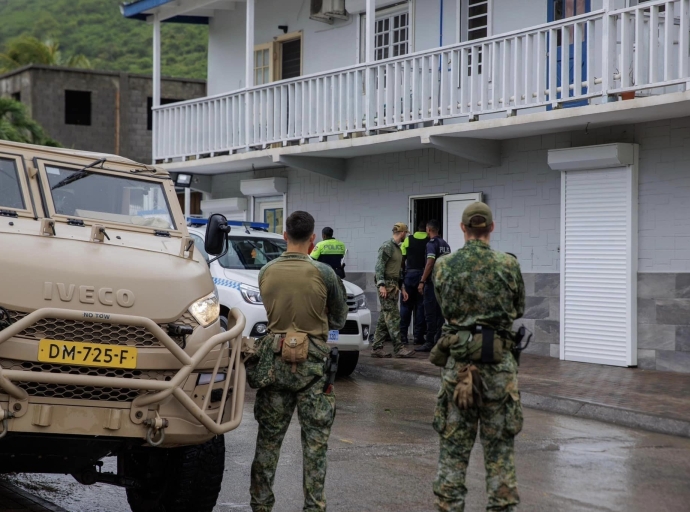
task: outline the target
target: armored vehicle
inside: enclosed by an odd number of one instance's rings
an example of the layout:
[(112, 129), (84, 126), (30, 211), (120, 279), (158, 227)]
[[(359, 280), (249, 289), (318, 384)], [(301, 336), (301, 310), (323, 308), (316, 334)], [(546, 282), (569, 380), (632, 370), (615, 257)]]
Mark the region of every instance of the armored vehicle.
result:
[[(165, 170), (114, 156), (4, 142), (0, 141), (0, 402), (0, 472), (68, 473), (84, 484), (103, 482), (125, 487), (132, 511), (212, 511), (219, 493), (224, 467), (224, 434), (240, 425), (244, 402), (245, 374), (242, 352), (244, 317), (238, 309), (228, 310), (230, 330), (221, 328), (219, 299), (207, 263), (189, 235), (171, 180)], [(221, 252), (228, 235), (220, 231), (205, 238)], [(117, 472), (102, 472), (103, 457), (117, 456)]]

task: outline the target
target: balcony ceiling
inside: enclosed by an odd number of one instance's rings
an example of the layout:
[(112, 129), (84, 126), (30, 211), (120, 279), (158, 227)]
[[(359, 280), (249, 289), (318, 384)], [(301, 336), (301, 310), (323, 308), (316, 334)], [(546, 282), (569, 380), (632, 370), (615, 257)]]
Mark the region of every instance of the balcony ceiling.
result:
[(146, 20), (151, 16), (157, 12), (160, 16), (162, 21), (167, 21), (193, 23), (202, 23), (209, 18), (214, 16), (216, 10), (234, 10), (236, 2), (246, 2), (246, 0), (137, 0), (122, 5), (121, 10), (123, 15), (128, 18)]
[[(440, 150), (461, 155), (469, 140), (496, 141), (569, 131), (581, 130), (587, 132), (599, 128), (690, 116), (690, 91), (682, 92), (623, 101), (498, 118), (401, 131), (377, 135), (247, 152), (188, 161), (167, 163), (161, 166), (172, 172), (185, 170), (192, 173), (209, 175), (285, 166), (291, 159), (282, 157), (299, 156), (300, 167), (311, 158), (320, 157), (313, 162), (318, 169), (328, 159), (333, 159), (335, 169), (342, 164), (342, 159), (435, 147)], [(467, 158), (490, 166), (486, 158)], [(458, 151), (453, 150), (453, 138), (458, 138)], [(490, 150), (486, 149), (486, 155), (490, 158)], [(335, 170), (333, 176), (338, 177)]]

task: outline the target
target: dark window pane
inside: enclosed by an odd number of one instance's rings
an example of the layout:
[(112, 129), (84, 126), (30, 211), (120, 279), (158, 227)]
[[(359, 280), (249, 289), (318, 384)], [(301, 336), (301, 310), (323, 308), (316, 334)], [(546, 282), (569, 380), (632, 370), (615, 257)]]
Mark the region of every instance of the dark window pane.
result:
[(484, 14), (487, 14), (488, 10), (488, 5), (484, 4), (486, 5), (481, 5), (469, 8), (469, 17), (472, 17)]
[(19, 176), (16, 164), (14, 160), (0, 158), (0, 207), (11, 209), (23, 209), (25, 208), (20, 186)]
[(91, 91), (79, 91), (65, 90), (65, 124), (89, 126), (91, 125)]
[(282, 72), (282, 79), (286, 79), (298, 77), (301, 75), (301, 39), (298, 39), (282, 43), (282, 60), (281, 64)]
[(473, 40), (482, 38), (487, 37), (487, 28), (481, 28), (483, 29), (478, 29), (469, 32), (468, 37), (469, 40)]
[(486, 16), (481, 17), (468, 20), (468, 29), (470, 30), (483, 27), (486, 27), (487, 25), (488, 20)]

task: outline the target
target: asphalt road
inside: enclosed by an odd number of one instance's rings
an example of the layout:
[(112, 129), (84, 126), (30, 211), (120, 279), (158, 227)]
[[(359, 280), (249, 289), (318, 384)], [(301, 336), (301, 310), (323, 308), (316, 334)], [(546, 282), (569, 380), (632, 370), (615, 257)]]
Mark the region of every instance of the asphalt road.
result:
[[(690, 497), (690, 440), (628, 429), (602, 423), (526, 409), (525, 427), (517, 442), (517, 459), (519, 486), (522, 498), (521, 511), (664, 511), (687, 510)], [(430, 426), (436, 394), (431, 391), (372, 382), (357, 376), (337, 383), (338, 412), (330, 443), (327, 488), (329, 510), (346, 512), (363, 511), (433, 511), (432, 481), (435, 475), (438, 452), (437, 436)], [(18, 484), (72, 512), (124, 512), (128, 510), (123, 490), (101, 485), (83, 487), (66, 476), (20, 475), (12, 479)], [(249, 512), (249, 472), (253, 454), (256, 429), (251, 403), (247, 403), (242, 427), (226, 436), (227, 459), (223, 488), (216, 512)], [(296, 512), (302, 509), (301, 448), (296, 415), (284, 443), (274, 491), (277, 497), (276, 512)], [(470, 464), (468, 512), (485, 510), (481, 445), (477, 444)]]

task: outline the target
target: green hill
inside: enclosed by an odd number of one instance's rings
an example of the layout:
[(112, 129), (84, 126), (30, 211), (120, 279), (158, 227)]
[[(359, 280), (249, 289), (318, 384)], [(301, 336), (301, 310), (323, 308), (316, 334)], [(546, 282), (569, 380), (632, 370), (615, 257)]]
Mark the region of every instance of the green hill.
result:
[[(152, 73), (152, 27), (145, 22), (124, 19), (119, 11), (120, 0), (0, 0), (0, 49), (11, 38), (27, 33), (40, 39), (58, 41), (62, 52), (67, 55), (82, 54), (88, 57), (95, 69), (147, 74)], [(162, 75), (167, 76), (198, 78), (206, 78), (208, 28), (204, 26), (173, 24), (163, 24), (161, 32), (162, 58)]]

